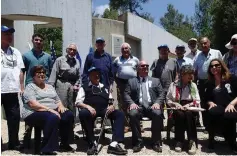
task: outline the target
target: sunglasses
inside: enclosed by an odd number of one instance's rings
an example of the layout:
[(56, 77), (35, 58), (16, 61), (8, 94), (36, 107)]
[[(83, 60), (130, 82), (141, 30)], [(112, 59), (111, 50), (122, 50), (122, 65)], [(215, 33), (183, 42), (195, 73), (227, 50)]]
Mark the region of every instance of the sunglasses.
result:
[(218, 64), (213, 64), (215, 65), (210, 65), (211, 68), (215, 67), (216, 68), (220, 67), (222, 65)]
[(148, 68), (150, 66), (148, 65), (140, 65), (141, 68)]

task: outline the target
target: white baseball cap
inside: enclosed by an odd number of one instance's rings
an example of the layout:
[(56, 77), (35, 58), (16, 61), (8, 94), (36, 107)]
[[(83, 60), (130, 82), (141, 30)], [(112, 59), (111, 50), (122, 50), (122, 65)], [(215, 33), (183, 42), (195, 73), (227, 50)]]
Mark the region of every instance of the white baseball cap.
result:
[(225, 45), (226, 48), (228, 49), (232, 49), (231, 41), (234, 39), (236, 39), (237, 41), (237, 34), (234, 34), (231, 38), (230, 42)]
[(197, 39), (196, 38), (192, 38), (188, 40), (188, 42), (193, 41), (197, 42)]

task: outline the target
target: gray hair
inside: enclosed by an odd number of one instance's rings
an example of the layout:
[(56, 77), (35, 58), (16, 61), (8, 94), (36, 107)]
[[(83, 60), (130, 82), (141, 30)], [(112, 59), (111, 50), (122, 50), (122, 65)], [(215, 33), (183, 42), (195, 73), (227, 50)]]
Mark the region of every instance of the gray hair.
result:
[(66, 49), (68, 49), (69, 46), (74, 45), (76, 48), (78, 53), (78, 47), (75, 43), (72, 43), (68, 44), (68, 45)]
[(128, 47), (131, 52), (131, 47), (129, 43), (125, 42), (123, 43), (122, 43), (121, 47), (121, 51), (124, 46)]

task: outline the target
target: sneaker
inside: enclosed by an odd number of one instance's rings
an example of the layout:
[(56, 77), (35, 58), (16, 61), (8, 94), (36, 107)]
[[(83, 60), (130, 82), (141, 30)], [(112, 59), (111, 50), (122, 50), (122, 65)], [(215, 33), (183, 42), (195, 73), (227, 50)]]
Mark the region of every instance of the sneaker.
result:
[(121, 155), (126, 155), (128, 153), (126, 149), (124, 149), (118, 144), (117, 143), (116, 147), (113, 147), (109, 145), (107, 152), (108, 154)]
[(162, 143), (160, 142), (158, 142), (154, 144), (152, 148), (153, 148), (153, 150), (159, 153), (162, 153)]
[(189, 143), (189, 147), (188, 154), (191, 155), (195, 155), (196, 153), (197, 148), (196, 147), (195, 142), (191, 140)]
[(181, 142), (177, 142), (175, 147), (175, 151), (180, 153), (181, 151), (182, 153), (183, 144)]

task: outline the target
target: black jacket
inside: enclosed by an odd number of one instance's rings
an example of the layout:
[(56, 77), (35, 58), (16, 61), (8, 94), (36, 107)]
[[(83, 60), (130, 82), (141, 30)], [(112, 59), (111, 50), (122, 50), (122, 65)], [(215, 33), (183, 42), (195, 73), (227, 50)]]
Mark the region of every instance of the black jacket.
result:
[[(207, 83), (206, 98), (206, 103), (211, 101), (218, 105), (222, 105), (226, 107), (231, 101), (237, 97), (237, 77), (233, 75), (232, 75), (228, 81), (223, 81), (219, 89), (215, 89), (215, 82), (213, 81), (208, 81)], [(207, 105), (206, 105), (207, 107), (209, 106)]]

